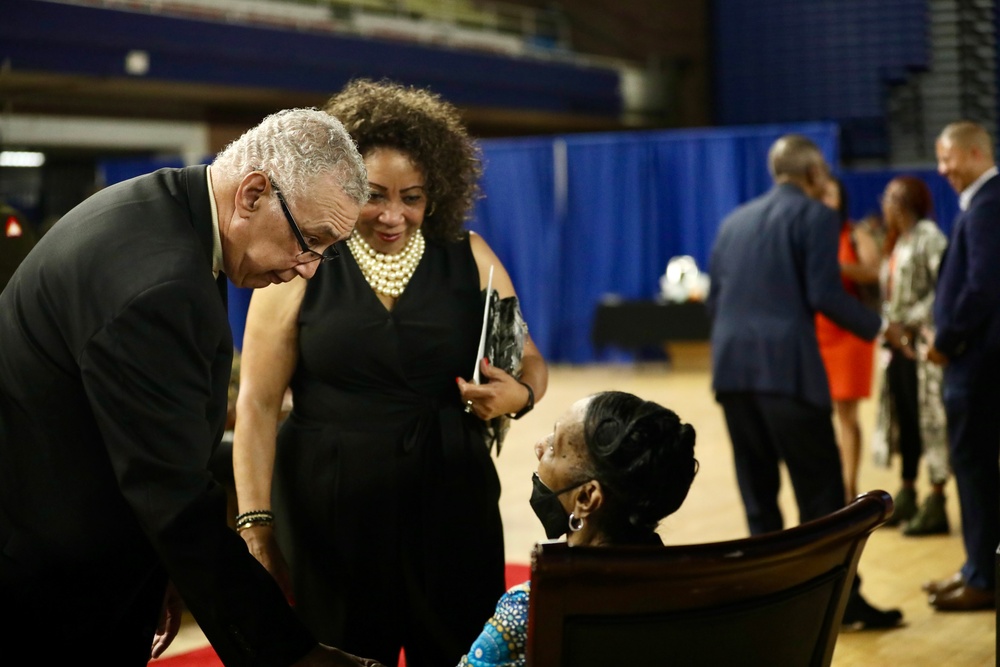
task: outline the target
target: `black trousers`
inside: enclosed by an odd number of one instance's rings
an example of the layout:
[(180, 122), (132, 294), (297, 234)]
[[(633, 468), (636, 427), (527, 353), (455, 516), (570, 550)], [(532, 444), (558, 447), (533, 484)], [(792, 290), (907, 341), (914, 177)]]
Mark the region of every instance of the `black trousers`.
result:
[(736, 473), (751, 535), (784, 529), (784, 522), (778, 503), (780, 484), (780, 464), (784, 462), (793, 486), (801, 523), (827, 515), (843, 507), (845, 498), (841, 462), (833, 428), (830, 408), (815, 406), (789, 396), (748, 392), (718, 393), (717, 399), (723, 408), (733, 448)]
[[(823, 517), (844, 507), (845, 493), (840, 455), (833, 430), (831, 408), (822, 408), (788, 396), (747, 392), (723, 392), (716, 396), (723, 409), (733, 447), (737, 477), (750, 531), (752, 535), (784, 529), (784, 522), (778, 503), (780, 484), (780, 462), (784, 462), (788, 470), (797, 503), (800, 523)], [(861, 579), (859, 573), (851, 583), (851, 597), (859, 595)]]
[(910, 359), (898, 351), (893, 350), (889, 365), (886, 370), (886, 378), (899, 429), (899, 444), (901, 463), (901, 476), (904, 481), (915, 481), (918, 475), (919, 464), (922, 453), (922, 441), (920, 429), (917, 365), (916, 360)]
[(997, 546), (1000, 541), (1000, 472), (997, 467), (1000, 456), (1000, 383), (996, 380), (1000, 372), (1000, 359), (995, 356), (980, 364), (979, 373), (973, 378), (957, 377), (952, 367), (946, 367), (943, 395), (947, 418), (950, 457), (959, 497), (962, 530), (966, 559), (961, 571), (969, 585), (991, 591), (995, 586), (995, 562)]

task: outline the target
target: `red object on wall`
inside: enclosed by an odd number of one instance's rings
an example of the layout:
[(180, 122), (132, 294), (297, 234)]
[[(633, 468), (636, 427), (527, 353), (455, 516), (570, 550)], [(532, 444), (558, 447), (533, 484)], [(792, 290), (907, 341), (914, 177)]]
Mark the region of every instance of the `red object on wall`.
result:
[(23, 234), (23, 228), (15, 216), (11, 215), (7, 217), (5, 224), (5, 236), (9, 238), (21, 237)]

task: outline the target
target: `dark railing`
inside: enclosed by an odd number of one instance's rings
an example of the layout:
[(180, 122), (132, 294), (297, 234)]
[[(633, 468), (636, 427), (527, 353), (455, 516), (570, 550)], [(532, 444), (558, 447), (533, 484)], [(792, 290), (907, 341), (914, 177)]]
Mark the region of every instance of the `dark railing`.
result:
[(534, 8), (503, 2), (473, 2), (469, 0), (88, 0), (51, 0), (110, 8), (198, 17), (234, 23), (263, 23), (295, 29), (328, 31), (362, 35), (374, 34), (416, 41), (452, 42), (463, 47), (477, 48), (475, 37), (479, 36), (478, 46), (487, 51), (507, 50), (512, 54), (561, 59), (571, 56), (569, 22), (560, 11)]

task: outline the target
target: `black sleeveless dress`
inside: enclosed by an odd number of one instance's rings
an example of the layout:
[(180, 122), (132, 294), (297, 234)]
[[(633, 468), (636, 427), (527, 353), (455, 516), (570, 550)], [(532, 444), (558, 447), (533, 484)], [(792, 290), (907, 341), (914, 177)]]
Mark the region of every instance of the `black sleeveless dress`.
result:
[(498, 505), (500, 488), (481, 421), (463, 411), (455, 377), (470, 378), (475, 366), (484, 300), (468, 236), (450, 244), (427, 241), (425, 252), (408, 286), (389, 312), (365, 280), (345, 243), (338, 260), (323, 265), (308, 285), (299, 316), (299, 361), (292, 380), (294, 407), (278, 438), (273, 494), (277, 538), (293, 575), (296, 609), (321, 642), (395, 666), (401, 645), (406, 647), (408, 667), (455, 665), (469, 648), (505, 590), (503, 533)]

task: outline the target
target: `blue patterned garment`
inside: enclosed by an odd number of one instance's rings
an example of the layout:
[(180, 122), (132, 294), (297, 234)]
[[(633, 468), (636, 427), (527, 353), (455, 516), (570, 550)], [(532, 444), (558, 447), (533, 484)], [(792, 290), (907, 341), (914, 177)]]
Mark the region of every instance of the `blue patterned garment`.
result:
[(500, 598), (493, 616), (484, 626), (483, 631), (473, 644), (468, 654), (461, 659), (458, 667), (524, 667), (526, 660), (525, 656), (530, 582), (525, 582), (511, 588)]

